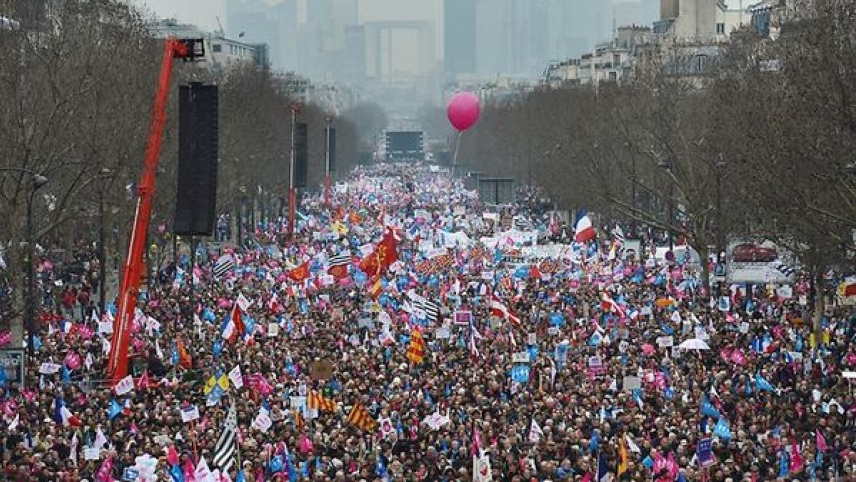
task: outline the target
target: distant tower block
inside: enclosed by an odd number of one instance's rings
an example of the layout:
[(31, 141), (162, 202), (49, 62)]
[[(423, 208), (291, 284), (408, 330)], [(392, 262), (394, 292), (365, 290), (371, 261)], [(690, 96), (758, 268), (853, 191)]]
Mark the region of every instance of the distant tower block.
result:
[(416, 52), (418, 72), (413, 74), (421, 75), (429, 73), (435, 68), (436, 60), (434, 26), (432, 22), (424, 21), (390, 21), (388, 22), (366, 22), (363, 26), (365, 30), (367, 77), (382, 81), (392, 81), (397, 72), (401, 70), (396, 64), (398, 56), (394, 48), (393, 33), (398, 32), (411, 32), (416, 34), (418, 47)]

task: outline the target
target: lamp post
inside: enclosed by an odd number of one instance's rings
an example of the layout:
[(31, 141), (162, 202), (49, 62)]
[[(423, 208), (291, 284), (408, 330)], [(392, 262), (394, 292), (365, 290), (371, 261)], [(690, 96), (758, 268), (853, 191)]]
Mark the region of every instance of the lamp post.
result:
[(291, 105), (291, 115), (290, 136), (291, 140), (290, 147), (289, 175), (288, 194), (288, 240), (293, 240), (295, 216), (295, 203), (296, 199), (294, 183), (295, 153), (295, 141), (296, 117), (298, 109), (297, 103)]
[(26, 281), (24, 293), (24, 324), (28, 339), (28, 353), (31, 357), (35, 353), (33, 344), (35, 336), (37, 309), (35, 295), (36, 287), (33, 260), (35, 254), (32, 218), (32, 211), (33, 199), (35, 192), (47, 183), (48, 179), (44, 176), (25, 168), (8, 168), (0, 168), (0, 171), (15, 171), (20, 173), (22, 181), (26, 173), (31, 177), (30, 189), (27, 195), (24, 238), (26, 242), (25, 261), (25, 273)]
[(674, 221), (674, 189), (675, 181), (674, 176), (671, 171), (672, 163), (670, 158), (661, 158), (657, 166), (663, 169), (670, 175), (671, 179), (669, 184), (668, 205), (668, 214), (667, 231), (669, 243), (669, 248), (672, 253), (674, 250), (674, 239), (672, 225)]
[(716, 245), (717, 253), (716, 260), (718, 269), (722, 264), (722, 255), (724, 251), (724, 215), (722, 207), (722, 179), (726, 165), (723, 155), (720, 153), (715, 165), (716, 177), (716, 225), (717, 229), (716, 234)]
[(100, 263), (99, 266), (99, 314), (104, 315), (106, 304), (106, 264), (107, 266), (106, 251), (105, 202), (105, 192), (110, 186), (110, 182), (113, 178), (111, 175), (112, 171), (108, 168), (102, 168), (102, 176), (108, 180), (107, 186), (102, 186), (99, 195), (99, 238), (98, 255)]
[(331, 145), (330, 130), (332, 118), (329, 114), (325, 118), (325, 167), (324, 190), (324, 201), (325, 207), (330, 208), (330, 190), (331, 184), (330, 167)]

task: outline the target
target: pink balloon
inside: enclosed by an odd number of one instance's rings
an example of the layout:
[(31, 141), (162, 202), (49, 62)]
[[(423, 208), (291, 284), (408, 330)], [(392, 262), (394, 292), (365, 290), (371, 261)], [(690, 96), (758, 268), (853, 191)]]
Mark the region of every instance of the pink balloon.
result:
[(451, 124), (459, 131), (465, 131), (474, 125), (478, 120), (480, 112), (480, 107), (478, 98), (473, 94), (469, 92), (461, 92), (454, 95), (447, 106), (447, 116)]

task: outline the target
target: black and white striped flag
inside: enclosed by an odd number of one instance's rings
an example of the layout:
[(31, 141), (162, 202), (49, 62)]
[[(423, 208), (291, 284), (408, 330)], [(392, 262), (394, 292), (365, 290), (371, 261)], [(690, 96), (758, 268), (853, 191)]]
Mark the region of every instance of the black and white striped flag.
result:
[(234, 258), (231, 254), (225, 254), (218, 259), (214, 266), (213, 271), (215, 276), (220, 277), (224, 275), (234, 269), (236, 265)]
[(223, 430), (215, 446), (212, 462), (217, 467), (223, 472), (228, 472), (233, 463), (237, 460), (238, 447), (236, 435), (237, 427), (237, 419), (235, 406), (233, 402), (230, 408), (224, 423)]
[(774, 263), (775, 268), (784, 275), (789, 278), (793, 277), (796, 274), (797, 270), (794, 266), (784, 263), (777, 259)]
[(625, 241), (625, 236), (622, 229), (619, 225), (617, 225), (612, 229), (611, 233), (613, 237), (619, 244), (620, 245), (624, 245)]
[(433, 302), (418, 294), (413, 289), (406, 294), (410, 300), (411, 314), (420, 315), (424, 314), (425, 318), (435, 323), (439, 318), (441, 307), (438, 303)]
[(348, 266), (351, 262), (351, 255), (350, 251), (344, 251), (329, 257), (328, 263), (329, 267), (342, 266)]

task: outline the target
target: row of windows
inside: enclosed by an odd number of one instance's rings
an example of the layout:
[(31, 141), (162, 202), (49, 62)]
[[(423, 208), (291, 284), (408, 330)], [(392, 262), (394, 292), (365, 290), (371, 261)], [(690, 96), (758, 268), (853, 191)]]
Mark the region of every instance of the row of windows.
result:
[[(248, 57), (253, 54), (253, 48), (245, 47), (229, 44), (228, 54), (233, 56)], [(212, 49), (213, 53), (223, 53), (223, 44), (213, 44)]]

